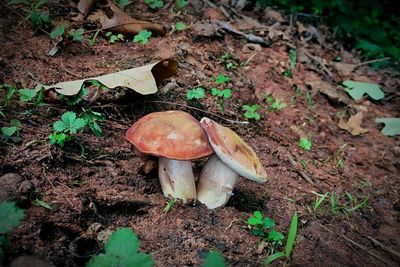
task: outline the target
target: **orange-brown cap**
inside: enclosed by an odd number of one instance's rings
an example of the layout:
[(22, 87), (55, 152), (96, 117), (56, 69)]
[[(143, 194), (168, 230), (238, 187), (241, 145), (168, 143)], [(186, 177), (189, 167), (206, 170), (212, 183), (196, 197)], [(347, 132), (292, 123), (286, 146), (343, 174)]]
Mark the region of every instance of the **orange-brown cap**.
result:
[(180, 111), (168, 111), (164, 112), (157, 112), (149, 114), (145, 116), (133, 124), (126, 132), (125, 138), (135, 146), (140, 152), (177, 160), (192, 160), (208, 156), (214, 152), (207, 139), (205, 132), (196, 119), (188, 113)]
[(261, 162), (251, 147), (246, 144), (236, 133), (210, 119), (205, 117), (200, 122), (207, 133), (210, 142), (217, 156), (230, 168), (235, 171), (240, 175), (246, 178), (262, 183), (267, 181), (267, 174)]

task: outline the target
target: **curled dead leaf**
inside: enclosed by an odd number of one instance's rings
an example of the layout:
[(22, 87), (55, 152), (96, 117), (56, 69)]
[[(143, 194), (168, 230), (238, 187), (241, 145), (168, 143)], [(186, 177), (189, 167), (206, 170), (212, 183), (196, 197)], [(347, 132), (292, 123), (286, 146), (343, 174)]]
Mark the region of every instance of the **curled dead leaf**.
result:
[(160, 35), (165, 35), (167, 29), (162, 25), (144, 21), (137, 20), (131, 17), (120, 9), (117, 5), (115, 5), (112, 1), (108, 0), (108, 8), (111, 10), (106, 10), (102, 9), (95, 12), (87, 18), (88, 20), (99, 23), (102, 29), (111, 31), (115, 33), (121, 33), (127, 35), (134, 35), (138, 34), (142, 30), (148, 30), (152, 32), (156, 33)]
[(356, 136), (367, 132), (370, 130), (361, 127), (362, 120), (363, 118), (363, 113), (361, 112), (359, 112), (355, 115), (351, 116), (347, 122), (344, 121), (343, 117), (339, 117), (339, 120), (338, 127), (345, 130), (349, 132), (353, 135)]
[(157, 87), (161, 82), (161, 81), (170, 77), (177, 73), (177, 62), (172, 59), (165, 59), (156, 63), (147, 65), (141, 67), (129, 69), (96, 77), (82, 79), (78, 80), (62, 82), (52, 85), (47, 86), (43, 85), (39, 85), (35, 88), (38, 90), (43, 86), (45, 90), (54, 89), (60, 94), (68, 96), (76, 95), (81, 89), (83, 85), (86, 81), (94, 80), (98, 81), (107, 87), (110, 88), (124, 87), (129, 88), (143, 95), (152, 94), (157, 92)]
[(338, 90), (338, 87), (327, 82), (322, 80), (316, 80), (312, 81), (307, 81), (305, 82), (306, 84), (311, 86), (313, 90), (317, 90), (330, 99), (335, 102), (341, 102), (347, 105), (350, 105), (352, 101), (348, 95), (343, 92), (343, 90)]
[(77, 8), (79, 11), (83, 16), (84, 17), (89, 13), (96, 1), (97, 0), (80, 0), (77, 5)]
[(351, 64), (340, 62), (332, 62), (331, 65), (335, 68), (339, 75), (344, 76), (349, 76), (354, 70), (354, 69), (358, 67), (359, 66), (355, 64)]

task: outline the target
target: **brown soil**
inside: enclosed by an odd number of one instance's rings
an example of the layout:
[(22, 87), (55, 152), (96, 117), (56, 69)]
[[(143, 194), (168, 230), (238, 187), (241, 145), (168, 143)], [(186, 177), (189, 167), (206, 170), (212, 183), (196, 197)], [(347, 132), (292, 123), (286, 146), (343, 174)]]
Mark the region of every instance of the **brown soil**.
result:
[[(5, 125), (13, 118), (18, 118), (24, 126), (19, 137), (0, 143), (0, 174), (17, 173), (32, 184), (36, 190), (29, 197), (42, 199), (51, 206), (52, 210), (32, 205), (26, 198), (15, 198), (26, 211), (25, 222), (8, 236), (12, 244), (6, 250), (6, 263), (20, 255), (33, 255), (51, 262), (57, 266), (80, 266), (73, 259), (69, 250), (70, 241), (86, 233), (89, 226), (96, 222), (106, 228), (131, 227), (139, 236), (142, 251), (152, 254), (157, 266), (198, 266), (209, 250), (220, 250), (230, 266), (261, 266), (268, 253), (268, 248), (256, 253), (261, 238), (253, 235), (246, 221), (256, 209), (276, 221), (278, 230), (287, 235), (292, 215), (296, 210), (299, 216), (299, 226), (293, 256), (287, 262), (291, 265), (314, 266), (398, 266), (400, 262), (400, 199), (400, 137), (385, 137), (374, 120), (378, 117), (399, 117), (399, 75), (389, 70), (376, 71), (363, 65), (347, 76), (341, 76), (335, 69), (327, 65), (333, 74), (329, 79), (333, 85), (349, 79), (379, 83), (386, 94), (385, 100), (378, 102), (365, 99), (345, 105), (306, 85), (305, 80), (328, 80), (314, 61), (299, 61), (290, 79), (281, 74), (288, 66), (288, 46), (277, 36), (269, 46), (254, 50), (242, 39), (223, 33), (213, 37), (205, 37), (191, 30), (169, 33), (163, 37), (152, 37), (145, 47), (129, 41), (110, 44), (100, 36), (92, 49), (78, 44), (73, 50), (63, 49), (52, 59), (45, 54), (53, 47), (51, 39), (40, 31), (34, 33), (29, 25), (2, 4), (0, 24), (1, 82), (27, 88), (35, 86), (31, 76), (46, 84), (94, 76), (140, 66), (169, 57), (176, 59), (180, 67), (177, 75), (161, 85), (157, 94), (144, 97), (132, 93), (111, 103), (101, 100), (70, 107), (60, 100), (45, 98), (47, 105), (28, 115), (22, 113), (31, 107), (14, 99), (9, 107), (4, 109), (0, 122)], [(212, 211), (198, 203), (194, 205), (175, 204), (166, 215), (163, 210), (167, 200), (163, 197), (156, 172), (145, 175), (142, 170), (144, 160), (124, 138), (125, 132), (134, 121), (151, 112), (174, 109), (187, 111), (198, 119), (207, 116), (237, 132), (257, 152), (269, 175), (269, 183), (260, 184), (240, 178), (227, 206)], [(82, 108), (91, 108), (106, 115), (106, 121), (101, 125), (105, 136), (97, 137), (88, 130), (78, 136), (78, 142), (85, 147), (85, 158), (80, 157), (80, 147), (75, 143), (67, 144), (63, 149), (50, 145), (48, 139), (53, 123), (66, 111), (82, 112)], [(170, 25), (183, 20), (187, 25), (211, 18), (227, 20), (219, 10), (195, 1), (180, 14), (173, 13), (168, 8), (152, 13), (140, 2), (127, 8), (129, 15), (139, 14), (164, 25)], [(340, 54), (347, 63), (361, 62), (356, 55), (340, 51), (341, 45), (333, 40), (326, 31), (324, 44), (302, 41), (296, 30), (282, 24), (292, 43), (329, 62)], [(359, 202), (368, 196), (367, 205), (346, 215), (342, 212), (332, 214), (328, 199), (316, 213), (312, 211), (315, 197), (314, 193), (334, 192), (345, 203), (345, 192), (349, 192)], [(362, 126), (370, 131), (360, 136), (354, 136), (338, 127), (338, 111), (352, 114), (361, 109), (365, 111)], [(223, 73), (231, 78), (227, 86), (232, 89), (232, 97), (226, 101), (224, 110), (220, 110), (210, 92), (217, 73)], [(260, 104), (261, 120), (246, 124), (230, 123), (222, 118), (245, 121), (241, 107), (245, 104)], [(219, 59), (225, 53), (230, 53), (242, 63), (250, 58), (248, 66), (227, 70)], [(187, 90), (201, 85), (209, 90), (206, 99), (192, 102), (185, 99)], [(263, 94), (270, 94), (286, 103), (287, 107), (277, 112), (269, 112)], [(297, 146), (301, 135), (311, 136), (313, 146), (310, 151), (304, 151)], [(272, 25), (259, 9), (245, 14), (267, 25)], [(51, 4), (52, 12), (71, 14), (69, 8)], [(304, 95), (308, 92), (313, 96), (314, 108), (307, 104)], [(197, 174), (205, 161), (197, 161), (195, 167)], [(252, 32), (266, 37), (269, 33), (261, 30)], [(300, 163), (300, 159), (307, 163), (306, 170)], [(60, 21), (68, 17), (55, 17)]]

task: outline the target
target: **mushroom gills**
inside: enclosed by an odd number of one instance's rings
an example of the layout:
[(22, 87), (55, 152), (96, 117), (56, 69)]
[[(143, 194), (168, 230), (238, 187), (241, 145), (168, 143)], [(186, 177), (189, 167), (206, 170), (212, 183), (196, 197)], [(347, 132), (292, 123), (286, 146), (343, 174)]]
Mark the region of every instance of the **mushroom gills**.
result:
[(185, 203), (191, 200), (196, 200), (196, 193), (195, 180), (192, 168), (191, 161), (182, 161), (159, 157), (159, 177), (162, 189), (164, 196), (169, 197), (181, 199)]
[(197, 189), (197, 198), (199, 201), (207, 206), (207, 208), (212, 209), (225, 205), (229, 199), (231, 195), (237, 179), (240, 175), (223, 163), (218, 156), (214, 155), (209, 159), (203, 168), (198, 182)]

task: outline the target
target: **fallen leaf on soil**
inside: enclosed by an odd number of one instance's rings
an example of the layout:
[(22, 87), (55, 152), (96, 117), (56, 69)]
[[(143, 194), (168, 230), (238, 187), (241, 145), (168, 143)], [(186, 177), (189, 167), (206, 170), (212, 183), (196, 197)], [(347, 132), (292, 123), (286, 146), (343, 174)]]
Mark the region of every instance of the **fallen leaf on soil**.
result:
[(152, 94), (157, 92), (157, 85), (161, 83), (161, 81), (170, 77), (177, 73), (177, 62), (172, 59), (166, 59), (156, 63), (147, 65), (141, 67), (129, 69), (96, 77), (64, 82), (59, 83), (47, 86), (39, 85), (35, 88), (38, 90), (43, 86), (45, 90), (54, 88), (58, 93), (69, 96), (77, 94), (81, 89), (82, 85), (87, 81), (93, 80), (97, 80), (108, 88), (125, 87), (129, 88), (143, 95)]
[(92, 8), (96, 0), (80, 0), (77, 5), (77, 9), (81, 12), (84, 18), (89, 12)]
[(252, 43), (257, 43), (263, 45), (268, 45), (267, 41), (260, 37), (253, 34), (247, 34), (239, 30), (238, 30), (228, 23), (223, 21), (218, 21), (217, 23), (219, 27), (219, 28), (232, 35), (240, 36), (245, 38), (248, 41)]
[(358, 100), (362, 98), (366, 92), (372, 99), (377, 100), (383, 99), (384, 98), (384, 94), (383, 92), (377, 84), (348, 80), (343, 82), (343, 85), (346, 87), (345, 90), (354, 100)]
[(344, 121), (343, 117), (339, 117), (339, 122), (338, 124), (339, 128), (346, 130), (355, 136), (358, 135), (368, 132), (369, 130), (361, 127), (361, 124), (363, 116), (362, 112), (359, 112), (355, 115), (351, 116), (347, 122)]
[(217, 30), (214, 24), (212, 23), (199, 22), (191, 26), (192, 34), (195, 37), (201, 37), (199, 36), (208, 37), (212, 37), (216, 35), (217, 35)]
[(138, 34), (142, 30), (147, 30), (151, 31), (160, 35), (165, 35), (166, 31), (165, 27), (162, 25), (149, 22), (145, 21), (140, 21), (133, 18), (128, 15), (122, 11), (119, 7), (109, 0), (108, 1), (108, 10), (101, 9), (89, 16), (88, 20), (100, 23), (103, 30), (107, 30), (111, 31), (115, 33), (121, 33), (127, 35), (134, 35)]
[(335, 86), (329, 83), (322, 80), (316, 80), (312, 81), (306, 81), (305, 83), (309, 85), (314, 89), (318, 90), (323, 94), (330, 98), (333, 101), (337, 102), (341, 102), (347, 105), (351, 104), (351, 100), (343, 91), (337, 90), (339, 89)]
[(384, 123), (385, 125), (383, 129), (381, 131), (384, 135), (389, 136), (393, 136), (400, 135), (400, 118), (376, 118), (375, 121), (377, 123)]
[(264, 12), (266, 18), (269, 19), (273, 21), (282, 22), (284, 21), (284, 19), (280, 13), (274, 10), (270, 7), (267, 7)]
[(344, 76), (349, 76), (354, 70), (354, 69), (358, 67), (359, 66), (355, 64), (351, 64), (340, 62), (332, 62), (331, 65), (335, 68), (339, 75)]

